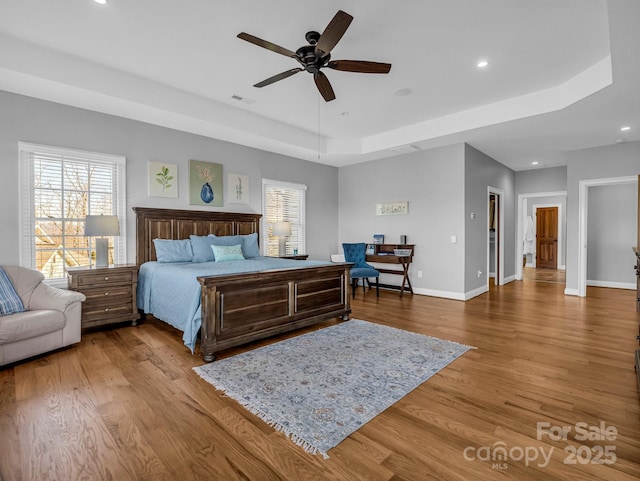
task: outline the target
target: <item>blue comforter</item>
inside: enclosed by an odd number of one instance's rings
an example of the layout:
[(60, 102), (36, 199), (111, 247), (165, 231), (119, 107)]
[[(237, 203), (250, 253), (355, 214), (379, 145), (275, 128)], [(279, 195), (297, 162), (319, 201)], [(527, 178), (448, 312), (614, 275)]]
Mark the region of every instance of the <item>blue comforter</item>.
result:
[(144, 312), (164, 321), (183, 332), (183, 342), (193, 352), (198, 332), (201, 326), (200, 287), (197, 276), (222, 275), (278, 269), (297, 268), (330, 264), (324, 261), (306, 261), (265, 257), (257, 258), (225, 262), (183, 263), (169, 263), (147, 262), (140, 266), (137, 290), (137, 304)]

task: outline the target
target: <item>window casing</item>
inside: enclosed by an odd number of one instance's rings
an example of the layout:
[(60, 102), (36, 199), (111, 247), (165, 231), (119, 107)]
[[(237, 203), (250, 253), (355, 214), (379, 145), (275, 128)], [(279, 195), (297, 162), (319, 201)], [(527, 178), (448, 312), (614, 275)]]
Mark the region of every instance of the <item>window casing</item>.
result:
[(66, 267), (93, 265), (95, 257), (95, 238), (84, 236), (84, 220), (87, 215), (118, 215), (120, 223), (120, 236), (110, 238), (109, 263), (126, 263), (125, 157), (45, 146), (19, 142), (21, 191), (20, 195), (21, 265), (38, 270), (53, 284), (66, 284)]
[(291, 226), (291, 235), (287, 237), (286, 248), (286, 255), (301, 254), (306, 254), (306, 185), (279, 181), (267, 179), (263, 179), (263, 227), (262, 232), (264, 232), (263, 252), (264, 256), (279, 256), (279, 238), (272, 235), (272, 225), (276, 222), (289, 222)]

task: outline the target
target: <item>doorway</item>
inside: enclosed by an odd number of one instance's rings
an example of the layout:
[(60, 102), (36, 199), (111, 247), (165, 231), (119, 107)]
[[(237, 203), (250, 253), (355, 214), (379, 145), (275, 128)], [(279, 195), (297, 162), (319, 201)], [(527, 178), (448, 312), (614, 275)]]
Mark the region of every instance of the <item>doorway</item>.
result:
[[(536, 261), (533, 255), (524, 255), (525, 249), (527, 217), (531, 217), (532, 222), (535, 214), (535, 209), (547, 207), (558, 207), (558, 234), (557, 269), (564, 274), (566, 253), (565, 217), (567, 191), (552, 191), (535, 193), (519, 194), (517, 204), (516, 261), (516, 280), (524, 280), (524, 270), (536, 266)], [(537, 272), (532, 268), (530, 274), (542, 274), (543, 270)], [(535, 229), (535, 222), (533, 222), (532, 229)], [(535, 243), (531, 247), (532, 251), (535, 247)]]
[(487, 232), (487, 285), (491, 284), (489, 279), (493, 278), (495, 286), (504, 285), (504, 250), (503, 246), (504, 234), (504, 191), (493, 187), (489, 186), (487, 196), (487, 217), (488, 221)]

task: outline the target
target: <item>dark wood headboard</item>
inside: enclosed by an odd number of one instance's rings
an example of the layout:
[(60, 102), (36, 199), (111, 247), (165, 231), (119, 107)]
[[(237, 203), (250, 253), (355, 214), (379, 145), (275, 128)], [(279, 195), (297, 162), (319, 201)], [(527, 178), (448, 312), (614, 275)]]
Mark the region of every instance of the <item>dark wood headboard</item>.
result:
[(133, 207), (136, 217), (136, 264), (156, 260), (153, 238), (178, 240), (187, 238), (191, 235), (203, 235), (214, 234), (219, 236), (258, 233), (259, 238), (259, 233), (261, 214), (186, 210), (162, 209), (137, 207)]

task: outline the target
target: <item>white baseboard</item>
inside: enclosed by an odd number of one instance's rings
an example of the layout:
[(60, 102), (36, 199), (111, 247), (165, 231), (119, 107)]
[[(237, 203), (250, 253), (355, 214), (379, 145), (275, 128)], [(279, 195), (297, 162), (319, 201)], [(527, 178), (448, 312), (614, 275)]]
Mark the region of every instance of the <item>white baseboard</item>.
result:
[(420, 288), (415, 288), (415, 286), (413, 290), (415, 294), (425, 295), (427, 296), (443, 298), (455, 300), (459, 300), (463, 301), (466, 300), (464, 293), (455, 292), (451, 291), (444, 291), (428, 289)]
[(579, 296), (579, 290), (577, 289), (569, 288), (565, 288), (564, 293), (565, 295), (578, 296)]
[(489, 289), (488, 285), (485, 285), (468, 292), (465, 293), (464, 298), (465, 301), (478, 296), (489, 291)]
[(630, 283), (609, 281), (587, 280), (587, 286), (599, 287), (612, 288), (623, 289), (636, 290), (636, 283)]
[(511, 276), (507, 276), (509, 277), (504, 278), (504, 284), (507, 284), (514, 281), (518, 280), (515, 274)]

